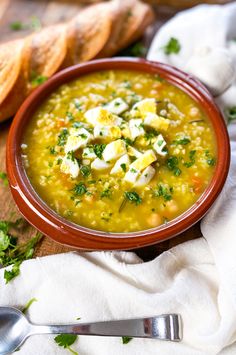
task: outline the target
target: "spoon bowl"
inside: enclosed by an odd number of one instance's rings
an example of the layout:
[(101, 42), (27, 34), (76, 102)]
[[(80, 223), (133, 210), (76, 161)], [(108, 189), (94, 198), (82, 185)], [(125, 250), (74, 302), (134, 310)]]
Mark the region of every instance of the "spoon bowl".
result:
[(0, 354), (5, 354), (13, 352), (22, 344), (29, 335), (31, 326), (24, 314), (15, 308), (11, 307), (0, 307)]

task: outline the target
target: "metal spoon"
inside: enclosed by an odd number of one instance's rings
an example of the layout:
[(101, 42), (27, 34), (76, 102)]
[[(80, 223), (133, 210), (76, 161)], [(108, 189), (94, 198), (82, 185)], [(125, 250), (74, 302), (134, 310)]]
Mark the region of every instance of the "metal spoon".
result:
[(143, 338), (150, 338), (173, 341), (180, 341), (182, 338), (181, 330), (182, 332), (181, 320), (180, 316), (176, 314), (168, 314), (150, 318), (124, 320), (89, 323), (81, 323), (65, 325), (37, 325), (30, 323), (23, 313), (17, 309), (12, 307), (0, 307), (0, 354), (7, 354), (13, 352), (22, 345), (22, 344), (29, 336), (37, 334), (59, 334), (64, 333), (86, 335), (119, 337), (124, 336)]

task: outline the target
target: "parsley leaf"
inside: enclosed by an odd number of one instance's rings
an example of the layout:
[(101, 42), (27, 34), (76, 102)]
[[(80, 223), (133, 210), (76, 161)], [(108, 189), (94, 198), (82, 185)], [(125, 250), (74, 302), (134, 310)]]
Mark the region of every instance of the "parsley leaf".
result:
[(30, 81), (32, 86), (35, 87), (36, 87), (45, 82), (48, 78), (45, 76), (41, 75), (37, 75), (37, 73), (33, 72), (31, 74), (31, 79)]
[(64, 146), (66, 143), (69, 133), (67, 128), (64, 128), (58, 136), (58, 143), (57, 141), (58, 146)]
[(95, 144), (93, 148), (94, 150), (94, 152), (99, 159), (102, 159), (102, 154), (106, 146), (106, 144)]
[(183, 138), (181, 138), (173, 141), (174, 144), (179, 145), (186, 145), (190, 143), (191, 141), (189, 138), (185, 137)]
[(189, 162), (185, 162), (184, 165), (185, 166), (188, 168), (194, 165), (195, 163), (195, 158), (196, 150), (191, 150), (189, 153), (189, 160), (190, 160)]
[(122, 339), (122, 343), (124, 344), (128, 344), (133, 338), (128, 336), (123, 336)]
[(170, 156), (167, 160), (167, 166), (170, 171), (174, 171), (173, 172), (175, 176), (179, 176), (182, 172), (180, 168), (179, 170), (178, 164), (179, 162), (177, 157), (175, 156)]
[(72, 354), (77, 355), (79, 354), (71, 348), (70, 346), (75, 342), (78, 337), (77, 335), (73, 334), (59, 334), (61, 335), (57, 335), (54, 339), (57, 344), (62, 347), (69, 350)]
[(133, 191), (127, 191), (124, 193), (124, 197), (131, 202), (137, 205), (141, 204), (142, 200), (142, 199), (138, 194), (137, 192)]
[(103, 190), (100, 196), (101, 196), (101, 198), (105, 197), (110, 198), (111, 197), (111, 193), (112, 193), (110, 188), (107, 188)]
[(4, 172), (0, 172), (0, 178), (2, 181), (5, 187), (6, 186), (8, 185), (8, 181), (7, 174)]
[(120, 166), (123, 171), (124, 172), (128, 171), (127, 170), (126, 164), (125, 163), (121, 163), (123, 164), (120, 164)]
[(85, 194), (87, 191), (87, 189), (83, 182), (79, 182), (81, 183), (76, 184), (73, 189), (73, 191), (76, 196), (80, 196)]
[(156, 197), (163, 197), (164, 201), (168, 201), (172, 200), (172, 198), (173, 188), (169, 188), (169, 187), (161, 183), (157, 185), (157, 190), (156, 188), (153, 192), (153, 196)]
[(87, 178), (91, 173), (91, 170), (89, 166), (85, 165), (81, 167), (80, 170), (81, 174), (85, 177)]
[(181, 46), (178, 40), (179, 39), (177, 39), (173, 37), (171, 37), (167, 44), (163, 47), (164, 53), (167, 55), (174, 54), (178, 54), (180, 52), (181, 48)]

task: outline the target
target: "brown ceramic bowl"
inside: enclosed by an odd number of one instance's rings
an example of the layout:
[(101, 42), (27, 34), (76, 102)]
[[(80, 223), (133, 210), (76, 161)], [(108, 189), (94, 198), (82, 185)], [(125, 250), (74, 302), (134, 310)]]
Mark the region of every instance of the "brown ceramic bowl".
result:
[[(165, 64), (150, 62), (142, 59), (120, 58), (113, 58), (93, 61), (69, 68), (57, 74), (36, 90), (23, 104), (16, 115), (10, 130), (7, 146), (7, 170), (12, 194), (20, 211), (29, 222), (44, 234), (58, 242), (84, 250), (96, 250), (129, 249), (142, 247), (160, 242), (173, 237), (189, 228), (203, 217), (217, 197), (223, 186), (229, 169), (230, 155), (229, 140), (226, 127), (223, 118), (212, 97), (202, 84), (187, 74)], [(21, 157), (21, 140), (28, 122), (31, 118), (32, 114), (45, 98), (59, 86), (83, 75), (92, 72), (106, 69), (122, 69), (142, 71), (155, 74), (157, 73), (190, 95), (203, 109), (211, 120), (215, 133), (217, 145), (217, 162), (214, 175), (209, 185), (195, 204), (183, 214), (166, 224), (156, 228), (132, 233), (109, 233), (90, 229), (80, 226), (68, 221), (49, 208), (36, 193), (28, 180)]]

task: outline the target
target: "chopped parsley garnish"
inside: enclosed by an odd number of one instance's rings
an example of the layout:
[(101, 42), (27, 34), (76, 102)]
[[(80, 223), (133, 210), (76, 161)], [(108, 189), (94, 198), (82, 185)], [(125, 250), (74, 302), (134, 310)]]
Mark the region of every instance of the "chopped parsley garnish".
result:
[(229, 124), (234, 121), (236, 120), (236, 106), (232, 106), (232, 107), (227, 108), (225, 111), (226, 116), (228, 124)]
[(50, 154), (55, 155), (56, 153), (55, 147), (53, 146), (49, 146), (47, 147), (49, 150)]
[(137, 192), (133, 191), (127, 191), (124, 193), (124, 197), (129, 201), (137, 205), (141, 204), (142, 200), (142, 199), (138, 194)]
[(125, 163), (121, 163), (123, 164), (120, 164), (121, 169), (125, 172), (127, 171), (127, 168)]
[(179, 176), (182, 172), (180, 168), (178, 166), (179, 162), (177, 157), (175, 156), (170, 156), (167, 160), (167, 166), (170, 171), (172, 171), (175, 176)]
[(6, 186), (9, 184), (8, 181), (7, 174), (4, 172), (0, 172), (0, 178), (2, 181), (5, 187)]
[(83, 123), (81, 122), (74, 122), (73, 125), (74, 128), (79, 128), (83, 127)]
[(69, 350), (72, 354), (77, 355), (78, 355), (78, 352), (74, 351), (71, 347), (72, 344), (74, 344), (78, 337), (77, 335), (73, 334), (59, 334), (61, 335), (57, 335), (54, 339), (57, 344), (65, 349)]
[(178, 40), (179, 39), (177, 39), (173, 37), (171, 37), (167, 44), (163, 47), (164, 53), (167, 55), (174, 54), (178, 54), (180, 52), (181, 48), (181, 46)]
[(130, 145), (133, 145), (134, 141), (133, 142), (130, 138), (126, 137), (127, 138), (122, 137), (121, 139), (123, 139), (125, 141), (126, 145), (126, 147)]
[(81, 183), (76, 184), (73, 189), (74, 195), (79, 196), (84, 195), (87, 191), (87, 189), (84, 183), (83, 182), (79, 182)]
[[(69, 121), (73, 120), (74, 118), (73, 114), (71, 112), (67, 112), (66, 114), (66, 118), (67, 117)], [(73, 126), (74, 126), (74, 125), (73, 124)]]
[(89, 166), (85, 165), (81, 167), (80, 170), (81, 174), (85, 177), (88, 177), (91, 173), (91, 168)]
[(168, 201), (172, 200), (172, 198), (173, 188), (169, 188), (169, 187), (165, 185), (160, 183), (161, 184), (158, 184), (156, 189), (154, 190), (153, 191), (153, 196), (156, 197), (163, 197), (164, 201)]
[(216, 162), (215, 158), (211, 156), (210, 152), (208, 151), (210, 150), (207, 150), (205, 151), (206, 161), (209, 166), (214, 166)]
[(189, 162), (185, 162), (184, 165), (185, 166), (188, 168), (194, 165), (195, 164), (195, 160), (196, 150), (191, 150), (189, 153)]
[(58, 136), (58, 143), (57, 141), (58, 146), (64, 146), (66, 143), (69, 133), (67, 128), (63, 128), (63, 129), (59, 135)]
[(125, 88), (130, 89), (132, 87), (131, 84), (128, 80), (124, 80), (123, 85)]
[(21, 228), (24, 220), (20, 219), (14, 222), (6, 221), (0, 221), (0, 264), (4, 267), (10, 266), (4, 272), (4, 278), (7, 283), (20, 274), (20, 266), (23, 261), (32, 258), (36, 246), (42, 238), (42, 234), (38, 233), (32, 238), (23, 244), (17, 245), (17, 237), (13, 236), (10, 232), (10, 228), (16, 229)]
[(128, 344), (133, 338), (128, 336), (123, 336), (122, 339), (122, 343), (124, 344)]
[(93, 148), (94, 150), (94, 152), (99, 159), (102, 159), (102, 154), (106, 146), (106, 144), (95, 144)]
[(100, 196), (101, 196), (101, 198), (105, 197), (110, 198), (111, 196), (112, 191), (111, 190), (110, 188), (107, 188), (103, 190)]
[(183, 138), (177, 139), (173, 141), (174, 144), (179, 145), (186, 145), (190, 143), (191, 141), (189, 138), (185, 137)]
[(83, 139), (86, 139), (87, 137), (87, 135), (83, 133), (78, 135)]
[(147, 132), (146, 132), (144, 136), (145, 139), (149, 141), (157, 136), (158, 134), (155, 130), (151, 130)]
[(82, 106), (80, 102), (79, 103), (78, 99), (75, 99), (74, 102), (74, 104), (76, 108), (78, 111), (82, 111), (82, 107), (80, 106)]

